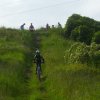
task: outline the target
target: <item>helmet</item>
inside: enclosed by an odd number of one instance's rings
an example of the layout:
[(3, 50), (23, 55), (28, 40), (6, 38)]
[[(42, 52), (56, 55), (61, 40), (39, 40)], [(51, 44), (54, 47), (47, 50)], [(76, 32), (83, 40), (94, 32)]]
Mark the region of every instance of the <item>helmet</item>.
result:
[(39, 55), (40, 52), (37, 48), (36, 53), (38, 53)]

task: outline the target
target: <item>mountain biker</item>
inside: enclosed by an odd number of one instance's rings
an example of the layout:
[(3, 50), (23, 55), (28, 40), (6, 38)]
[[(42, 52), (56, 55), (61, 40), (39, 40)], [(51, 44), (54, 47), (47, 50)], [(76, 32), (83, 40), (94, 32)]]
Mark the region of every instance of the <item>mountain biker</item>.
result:
[(48, 23), (47, 22), (46, 27), (47, 30), (51, 28), (50, 27)]
[(38, 65), (40, 68), (40, 72), (42, 72), (41, 65), (43, 62), (44, 64), (44, 59), (40, 53), (40, 52), (37, 48), (36, 53), (34, 57), (34, 63), (36, 63), (36, 74), (37, 72)]
[(25, 23), (21, 25), (20, 28), (22, 30), (24, 30)]
[(30, 26), (29, 25), (29, 30), (32, 31), (34, 31), (34, 25), (33, 27), (32, 22)]

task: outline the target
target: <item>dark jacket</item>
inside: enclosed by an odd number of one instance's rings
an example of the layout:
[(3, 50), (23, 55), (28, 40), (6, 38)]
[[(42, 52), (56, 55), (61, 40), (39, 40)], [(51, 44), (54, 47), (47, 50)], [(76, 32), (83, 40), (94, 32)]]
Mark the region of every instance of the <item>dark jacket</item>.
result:
[(38, 64), (44, 63), (44, 59), (40, 54), (36, 54), (34, 57), (34, 62)]

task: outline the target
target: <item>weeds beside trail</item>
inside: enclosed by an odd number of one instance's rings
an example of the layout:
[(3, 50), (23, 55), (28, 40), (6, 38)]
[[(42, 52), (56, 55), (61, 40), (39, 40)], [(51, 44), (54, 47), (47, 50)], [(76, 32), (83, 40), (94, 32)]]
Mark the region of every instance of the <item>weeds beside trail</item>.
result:
[(29, 70), (32, 65), (32, 57), (33, 43), (32, 45), (33, 39), (32, 41), (33, 34), (28, 31), (21, 31), (13, 29), (9, 29), (1, 28), (0, 31), (0, 100), (28, 100), (28, 96), (29, 90), (27, 84), (29, 80), (30, 74), (30, 70)]
[(44, 82), (39, 82), (36, 76), (35, 72), (35, 68), (36, 68), (35, 64), (33, 64), (33, 60), (34, 54), (35, 49), (40, 47), (40, 37), (39, 33), (36, 32), (22, 31), (12, 29), (8, 29), (2, 28), (0, 30), (0, 100), (35, 100), (40, 99), (44, 97), (43, 94), (45, 93)]
[(88, 66), (85, 64), (80, 63), (78, 64), (67, 64), (64, 59), (65, 51), (70, 48), (71, 44), (75, 43), (74, 42), (70, 40), (66, 40), (59, 34), (59, 30), (57, 29), (58, 30), (54, 29), (56, 30), (51, 30), (47, 33), (43, 34), (41, 34), (41, 50), (44, 56), (46, 61), (45, 62), (45, 67), (44, 71), (47, 78), (46, 79), (44, 83), (45, 88), (46, 86), (46, 90), (48, 98), (48, 99), (45, 100), (99, 100), (100, 98), (100, 69), (96, 69), (95, 67)]

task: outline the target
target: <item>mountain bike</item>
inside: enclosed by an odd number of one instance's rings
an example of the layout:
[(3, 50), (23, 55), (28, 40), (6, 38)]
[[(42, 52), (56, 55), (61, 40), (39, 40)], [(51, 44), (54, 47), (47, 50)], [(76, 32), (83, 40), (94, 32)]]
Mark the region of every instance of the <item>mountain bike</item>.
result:
[[(39, 80), (41, 81), (41, 75), (42, 73), (41, 68), (41, 64), (45, 62), (43, 61), (39, 64), (40, 63), (36, 64), (36, 73)], [(36, 63), (36, 61), (33, 62)]]
[(37, 70), (37, 76), (40, 81), (41, 79), (41, 69), (39, 64), (38, 63)]

